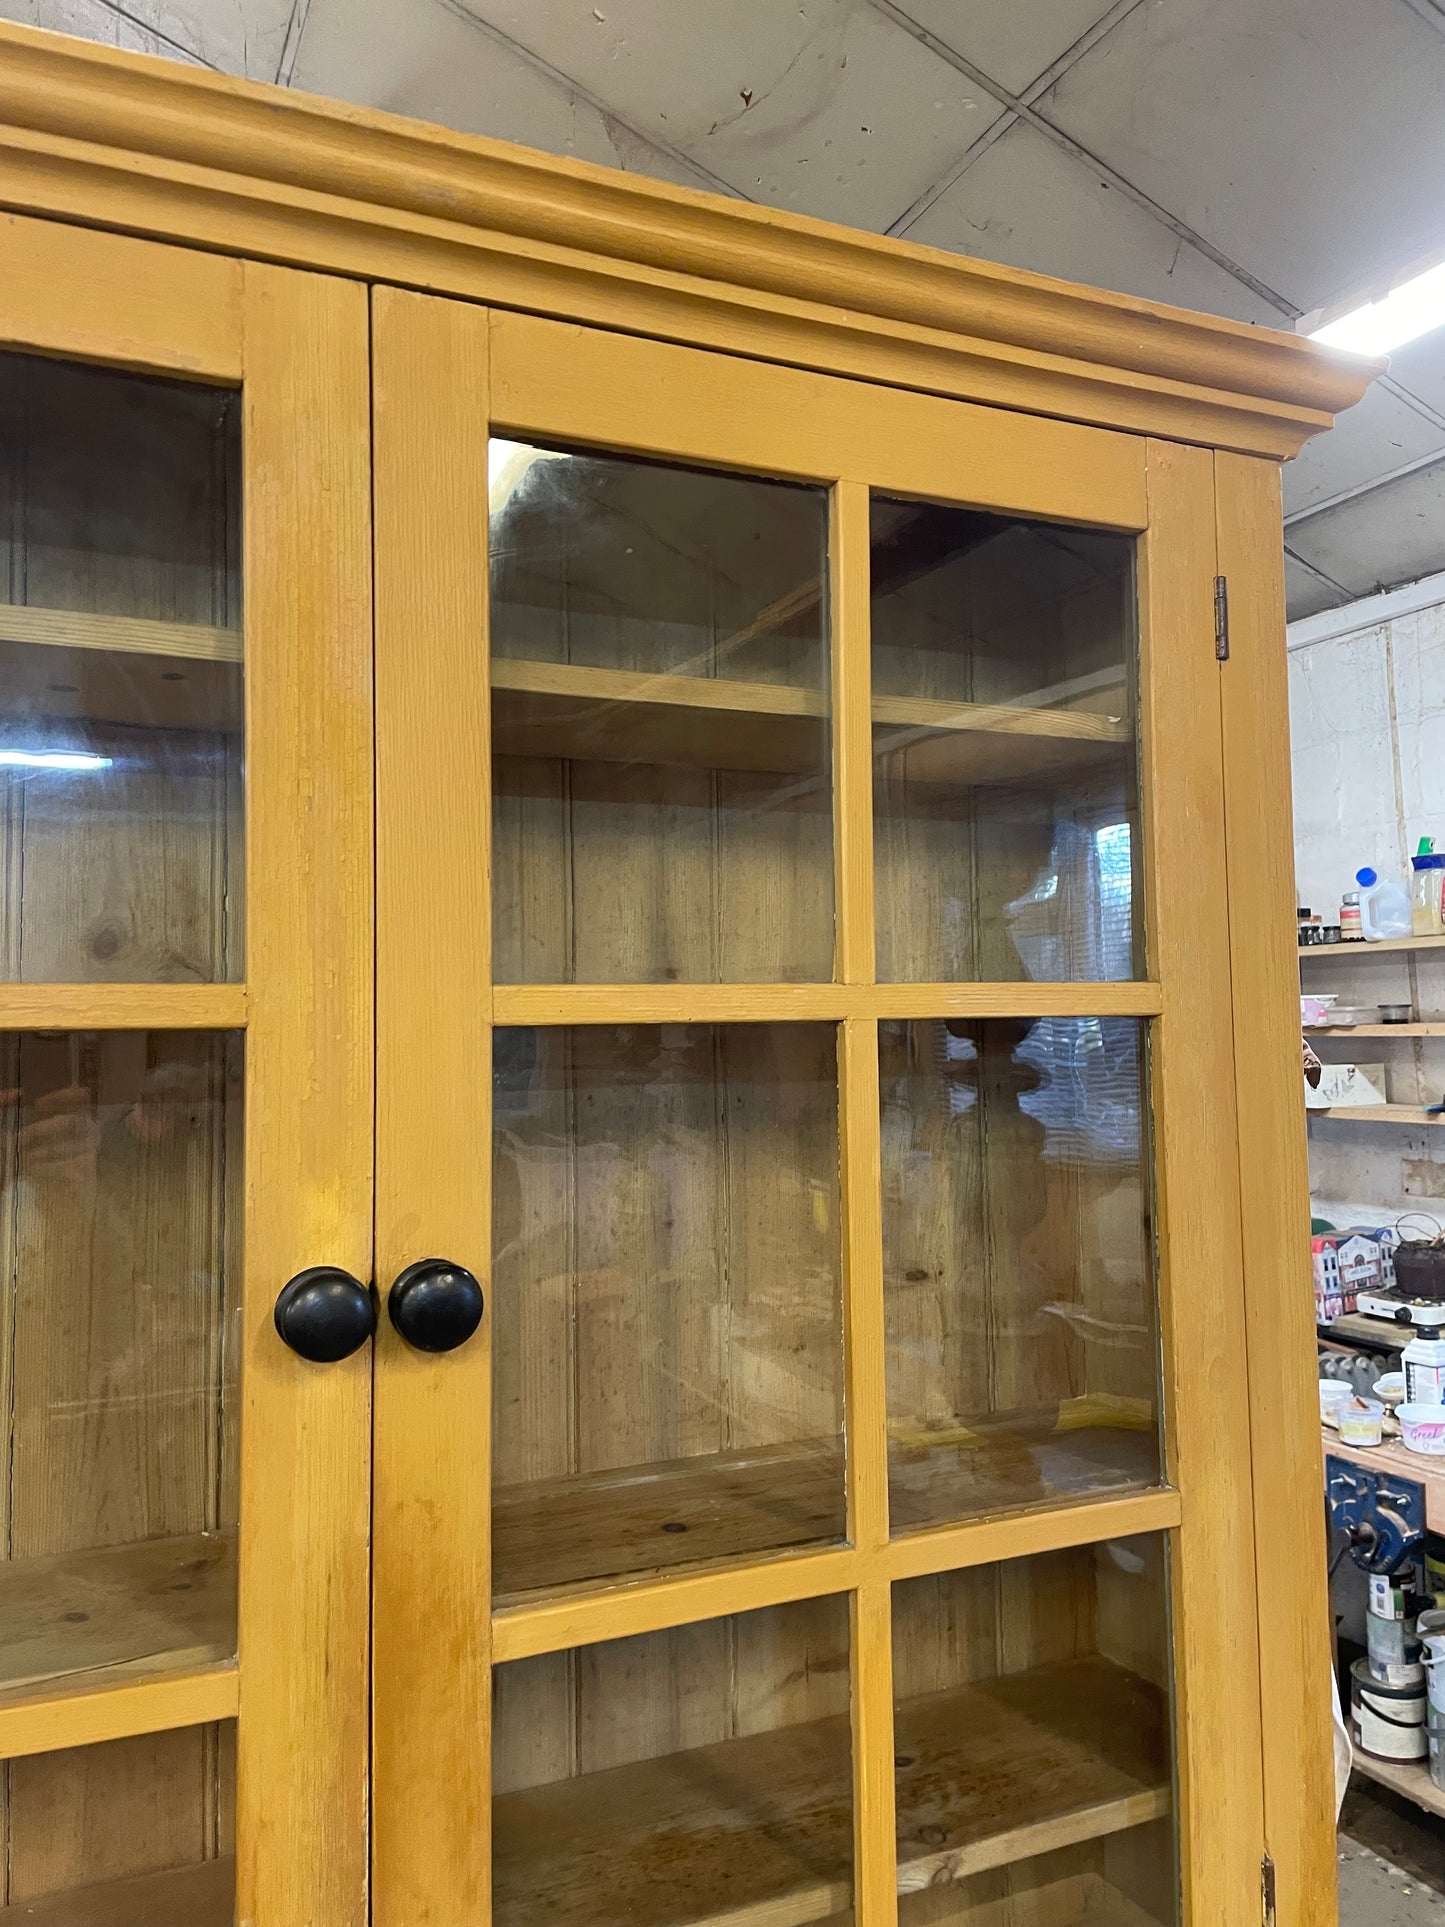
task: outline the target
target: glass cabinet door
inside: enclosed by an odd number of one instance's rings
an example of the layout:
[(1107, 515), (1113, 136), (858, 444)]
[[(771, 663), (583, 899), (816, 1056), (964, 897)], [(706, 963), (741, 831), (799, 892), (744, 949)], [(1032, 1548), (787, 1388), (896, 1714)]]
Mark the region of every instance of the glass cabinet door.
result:
[[(530, 318), (377, 292), (378, 686), (394, 695), (379, 745), (380, 1286), (437, 1250), (489, 1271), (481, 1327), (443, 1358), (382, 1332), (377, 1369), (377, 1920), (400, 1923), (467, 1897), (501, 1923), (859, 1922), (861, 1927), (1206, 1927), (1256, 1908), (1262, 1835), (1247, 1468), (1228, 998), (1224, 934), (1197, 914), (1200, 881), (1222, 888), (1217, 664), (1193, 643), (1212, 596), (1207, 459), (1121, 437)], [(492, 1797), (439, 1808), (418, 1772), (426, 1748), (464, 1761)], [(412, 670), (419, 631), (440, 651), (420, 692)], [(416, 393), (419, 366), (441, 372), (446, 402)]]
[[(317, 1868), (281, 1815), (302, 1753), (316, 1815), (363, 1820), (365, 1643), (319, 1648), (330, 1607), (365, 1600), (366, 1354), (336, 1368), (304, 1363), (281, 1344), (271, 1306), (288, 1275), (319, 1259), (367, 1275), (368, 1145), (351, 1157), (324, 1112), (369, 1090), (365, 1007), (346, 1038), (347, 997), (366, 998), (365, 951), (337, 925), (336, 991), (304, 1010), (305, 961), (291, 932), (310, 910), (309, 862), (365, 873), (367, 830), (289, 823), (298, 759), (326, 780), (340, 743), (306, 742), (305, 691), (324, 695), (355, 635), (343, 635), (337, 583), (367, 566), (365, 512), (309, 586), (311, 630), (302, 637), (277, 582), (300, 561), (288, 526), (355, 469), (367, 423), (317, 420), (308, 453), (274, 466), (308, 388), (291, 359), (307, 342), (365, 381), (365, 305), (294, 276), (81, 232), (67, 239), (71, 288), (105, 287), (122, 367), (73, 355), (61, 299), (52, 332), (0, 351), (0, 1415), (6, 1467), (0, 1516), (0, 1917), (66, 1927), (98, 1923), (362, 1920), (365, 1860)], [(29, 260), (21, 221), (8, 240), (17, 274), (44, 277), (55, 236)], [(323, 1101), (295, 1080), (304, 1056), (333, 1084)], [(306, 1195), (324, 1166), (331, 1205), (319, 1215)], [(328, 1455), (361, 1476), (316, 1484)]]

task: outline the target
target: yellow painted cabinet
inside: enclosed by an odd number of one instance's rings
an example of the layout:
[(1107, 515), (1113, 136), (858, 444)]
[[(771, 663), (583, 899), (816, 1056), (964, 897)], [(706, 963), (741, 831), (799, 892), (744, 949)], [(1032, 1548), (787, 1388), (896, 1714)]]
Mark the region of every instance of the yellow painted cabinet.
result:
[(1333, 1902), (1306, 1295), (1286, 1207), (1302, 1188), (1292, 1035), (1275, 465), (1363, 384), (1300, 343), (996, 271), (3, 27), (0, 51), (0, 811), (0, 1402), (8, 1460), (0, 1495), (0, 1920), (74, 1927), (1210, 1927), (1258, 1920), (1271, 1864), (1281, 1922), (1326, 1927)]

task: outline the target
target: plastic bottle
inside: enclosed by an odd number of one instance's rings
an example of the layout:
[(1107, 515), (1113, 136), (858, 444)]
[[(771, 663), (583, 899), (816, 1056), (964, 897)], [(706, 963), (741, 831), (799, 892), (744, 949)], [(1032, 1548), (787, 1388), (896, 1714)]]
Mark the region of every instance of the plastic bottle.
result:
[(1412, 860), (1412, 934), (1416, 936), (1438, 936), (1445, 933), (1445, 855), (1435, 853), (1433, 838), (1421, 837), (1417, 854)]
[(1402, 1359), (1406, 1382), (1406, 1403), (1429, 1405), (1445, 1405), (1445, 1341), (1438, 1326), (1416, 1325), (1411, 1339), (1404, 1349)]
[(1362, 934), (1367, 941), (1377, 941), (1410, 936), (1412, 927), (1412, 909), (1410, 899), (1402, 886), (1390, 880), (1381, 881), (1376, 872), (1368, 866), (1356, 872), (1356, 880), (1360, 887), (1360, 906)]

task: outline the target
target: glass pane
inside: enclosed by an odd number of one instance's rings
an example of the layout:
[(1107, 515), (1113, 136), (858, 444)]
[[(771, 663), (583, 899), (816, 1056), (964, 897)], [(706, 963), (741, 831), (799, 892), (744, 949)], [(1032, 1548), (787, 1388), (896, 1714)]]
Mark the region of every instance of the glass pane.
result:
[(494, 1587), (499, 1595), (838, 1538), (844, 1530), (836, 1032), (828, 1025), (686, 1026), (500, 1030), (495, 1034), (494, 1273)]
[(496, 440), (490, 443), (495, 975), (500, 982), (749, 981), (829, 980), (834, 966), (827, 590), (827, 492), (816, 488)]
[(235, 1543), (240, 1322), (241, 1039), (232, 1033), (5, 1034), (0, 1041), (0, 1322), (7, 1339), (6, 1371), (0, 1380), (8, 1473), (0, 1566), (0, 1692), (82, 1676), (92, 1685), (228, 1658), (236, 1652)]
[(1152, 1534), (932, 1576), (894, 1586), (893, 1607), (898, 1880), (902, 1927), (998, 1927), (1015, 1920), (1039, 1927), (1079, 1927), (1086, 1921), (1133, 1927), (1173, 1927), (1178, 1919), (1166, 1552), (1165, 1536)]
[(498, 1927), (670, 1927), (705, 1920), (799, 1923), (821, 1921), (844, 1927), (853, 1921), (848, 1609), (845, 1598), (829, 1597), (502, 1665), (494, 1671), (494, 1917)]
[(0, 979), (36, 981), (212, 981), (243, 976), (242, 656), (239, 553), (239, 426), (234, 394), (18, 355), (0, 354), (0, 909)]
[(235, 1913), (235, 1724), (234, 1720), (11, 1760), (4, 1766), (6, 1837), (0, 1917), (23, 1921), (27, 1927), (231, 1927)]
[(1158, 1482), (1158, 1354), (1150, 1215), (1148, 1118), (1142, 1070), (1143, 1026), (1132, 1019), (890, 1021), (880, 1026), (882, 1170), (891, 1520), (894, 1533), (980, 1513)]
[(1033, 523), (973, 510), (875, 499), (871, 515), (877, 968), (880, 981), (1116, 980), (1141, 974), (1137, 837), (1134, 538)]

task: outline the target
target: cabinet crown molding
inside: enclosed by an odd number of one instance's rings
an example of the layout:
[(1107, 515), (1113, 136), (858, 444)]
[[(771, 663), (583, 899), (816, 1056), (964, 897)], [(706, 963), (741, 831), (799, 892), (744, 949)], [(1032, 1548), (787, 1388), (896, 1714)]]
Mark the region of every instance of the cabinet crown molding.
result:
[(283, 89), (216, 75), (46, 32), (0, 23), (0, 205), (219, 250), (388, 281), (876, 381), (1282, 458), (1356, 402), (1385, 364), (1325, 350), (1304, 338), (1049, 278)]

